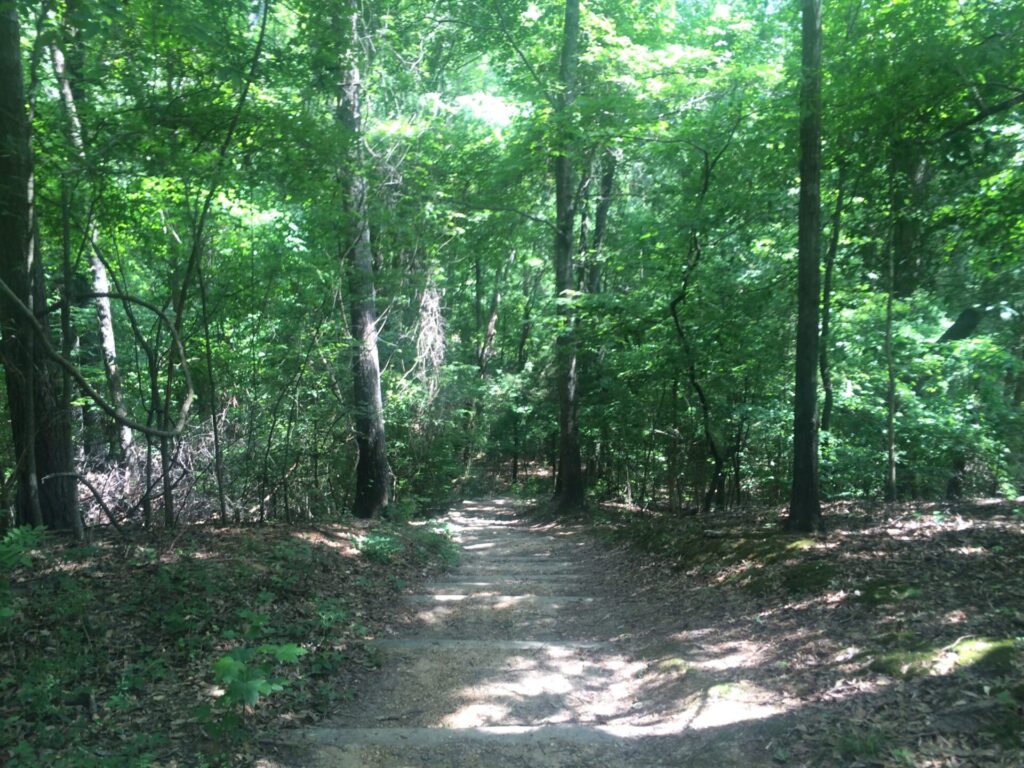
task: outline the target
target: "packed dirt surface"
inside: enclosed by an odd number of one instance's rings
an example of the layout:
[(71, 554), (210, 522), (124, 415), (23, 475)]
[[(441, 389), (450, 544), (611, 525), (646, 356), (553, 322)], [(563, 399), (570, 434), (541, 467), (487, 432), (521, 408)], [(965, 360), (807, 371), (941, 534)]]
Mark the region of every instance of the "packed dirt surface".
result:
[[(714, 625), (690, 626), (682, 607), (638, 597), (628, 558), (593, 542), (574, 526), (530, 524), (510, 499), (465, 502), (449, 515), (453, 532), (463, 551), (459, 567), (405, 597), (402, 616), (389, 635), (371, 640), (381, 667), (363, 681), (362, 689), (329, 723), (284, 733), (266, 744), (260, 768), (403, 768), (422, 765), (468, 768), (605, 768), (659, 766), (752, 766), (778, 764), (777, 736), (795, 726), (789, 712), (795, 702), (782, 693), (761, 688), (746, 672), (758, 666), (760, 646), (751, 640), (721, 634)], [(746, 611), (747, 605), (716, 605), (719, 615)]]

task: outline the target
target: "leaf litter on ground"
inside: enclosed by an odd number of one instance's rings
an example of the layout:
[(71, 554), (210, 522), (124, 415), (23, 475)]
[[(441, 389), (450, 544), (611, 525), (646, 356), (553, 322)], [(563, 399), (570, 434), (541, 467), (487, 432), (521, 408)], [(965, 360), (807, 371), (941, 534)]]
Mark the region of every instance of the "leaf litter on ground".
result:
[[(828, 535), (807, 537), (780, 532), (783, 510), (762, 508), (677, 517), (615, 505), (602, 506), (590, 524), (611, 545), (608, 578), (633, 606), (633, 642), (675, 640), (674, 652), (686, 659), (686, 651), (724, 660), (742, 646), (747, 658), (733, 671), (748, 683), (774, 695), (786, 713), (765, 731), (765, 746), (782, 765), (1015, 766), (1024, 764), (1024, 523), (1019, 504), (995, 499), (958, 503), (871, 505), (843, 502), (827, 506)], [(633, 560), (633, 567), (611, 568), (612, 562)]]
[(377, 664), (374, 652), (362, 644), (385, 628), (396, 596), (405, 586), (452, 562), (454, 546), (442, 531), (428, 525), (353, 523), (249, 528), (184, 527), (175, 531), (134, 532), (126, 540), (94, 529), (83, 546), (48, 534), (12, 568), (5, 616), (0, 619), (0, 761), (7, 766), (156, 766), (245, 765), (256, 738), (279, 726), (312, 721), (327, 715), (338, 700), (351, 695), (351, 682), (361, 669)]

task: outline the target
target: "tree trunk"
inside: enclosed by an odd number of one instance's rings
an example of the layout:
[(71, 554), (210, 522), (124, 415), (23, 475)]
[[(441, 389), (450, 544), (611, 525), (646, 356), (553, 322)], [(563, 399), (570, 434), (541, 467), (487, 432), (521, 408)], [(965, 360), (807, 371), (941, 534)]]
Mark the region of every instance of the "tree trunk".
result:
[(824, 433), (829, 431), (834, 399), (833, 387), (829, 362), (830, 327), (831, 323), (831, 304), (834, 269), (841, 229), (841, 220), (844, 203), (846, 172), (845, 162), (840, 160), (836, 202), (832, 222), (832, 229), (825, 260), (824, 284), (822, 292), (821, 325), (819, 343), (819, 368), (824, 396), (820, 428)]
[[(571, 308), (563, 304), (559, 309), (561, 326), (556, 343), (556, 383), (559, 405), (559, 438), (556, 504), (560, 511), (569, 512), (581, 509), (585, 503), (578, 418), (577, 343), (574, 326), (575, 318)], [(556, 296), (564, 301), (575, 288), (573, 269), (573, 234), (575, 214), (571, 138), (563, 133), (555, 149), (554, 168), (556, 203), (556, 229), (554, 251)], [(556, 110), (564, 123), (574, 100), (578, 52), (579, 22), (579, 0), (566, 0), (560, 71), (562, 92), (558, 98)]]
[(0, 298), (0, 318), (3, 362), (13, 442), (17, 464), (18, 488), (15, 506), (17, 523), (44, 524), (57, 529), (80, 530), (80, 520), (74, 512), (76, 497), (73, 479), (65, 477), (44, 478), (67, 471), (71, 454), (70, 437), (67, 415), (60, 410), (51, 382), (57, 379), (37, 354), (36, 330), (17, 302), (36, 312), (45, 330), (43, 273), (34, 239), (32, 220), (32, 176), (30, 126), (25, 110), (20, 51), (20, 33), (16, 9), (13, 5), (0, 11), (0, 136), (4, 137), (0, 149), (0, 277), (15, 296)]
[(225, 525), (228, 521), (224, 475), (224, 467), (219, 422), (221, 408), (212, 352), (208, 305), (208, 297), (204, 271), (200, 262), (197, 269), (200, 291), (204, 346), (208, 385), (210, 389), (210, 403), (212, 430), (214, 447), (214, 469), (220, 521)]
[(613, 151), (609, 150), (602, 157), (602, 169), (599, 196), (595, 213), (594, 232), (587, 265), (586, 287), (587, 293), (596, 294), (601, 291), (602, 273), (601, 252), (607, 231), (608, 218), (611, 206), (617, 165), (617, 158)]
[(670, 514), (674, 516), (681, 514), (682, 508), (682, 500), (679, 481), (680, 469), (680, 427), (678, 421), (678, 377), (673, 375), (670, 393), (670, 432), (666, 449), (667, 481), (667, 489), (669, 509)]
[(700, 511), (708, 511), (712, 508), (722, 508), (724, 500), (724, 487), (725, 477), (724, 470), (725, 456), (712, 428), (711, 421), (710, 405), (705, 392), (697, 377), (695, 365), (691, 362), (689, 373), (689, 379), (692, 387), (697, 395), (701, 409), (702, 423), (708, 453), (713, 461), (712, 479), (700, 505)]
[(817, 385), (819, 298), (821, 122), (821, 0), (802, 0), (802, 60), (800, 98), (800, 177), (798, 243), (798, 304), (794, 404), (793, 478), (787, 530), (810, 531), (822, 528), (818, 478)]
[[(110, 289), (106, 266), (99, 257), (95, 246), (98, 234), (90, 221), (88, 234), (92, 247), (89, 256), (93, 292), (97, 295), (94, 301), (101, 347), (102, 359), (111, 401), (119, 415), (126, 415), (122, 382), (118, 365), (111, 301), (109, 297)], [(66, 63), (64, 53), (57, 45), (51, 45), (50, 50), (54, 73), (67, 121), (68, 138), (80, 159), (85, 160), (85, 146), (82, 126), (73, 83), (80, 80), (80, 73), (73, 71)], [(124, 458), (131, 445), (133, 436), (130, 427), (111, 421), (107, 430), (110, 435), (108, 454), (113, 458)]]
[[(62, 265), (62, 300), (60, 312), (62, 353), (66, 359), (73, 360), (78, 342), (71, 322), (71, 288), (73, 272), (71, 254), (71, 198), (68, 180), (63, 178), (61, 185)], [(69, 371), (62, 368), (61, 400), (58, 407), (64, 415), (68, 432), (68, 445), (72, 446), (71, 420), (74, 413), (78, 418), (76, 433), (79, 437), (75, 451), (68, 453), (63, 478), (72, 479), (76, 476), (76, 465), (81, 465), (84, 461), (83, 443), (80, 438), (84, 431), (84, 424), (81, 419), (81, 410), (73, 407), (73, 394), (72, 379)], [(76, 497), (70, 512), (76, 520), (82, 520)]]
[(888, 287), (886, 301), (885, 340), (884, 344), (887, 370), (886, 417), (886, 443), (887, 461), (884, 488), (884, 498), (886, 502), (895, 502), (897, 498), (896, 477), (895, 438), (896, 387), (893, 351), (893, 304), (895, 288), (895, 257), (893, 248), (888, 248)]
[(362, 125), (361, 112), (362, 88), (359, 56), (360, 4), (354, 0), (349, 5), (346, 21), (349, 47), (340, 66), (341, 83), (336, 112), (337, 123), (346, 133), (349, 148), (343, 173), (343, 248), (341, 258), (347, 272), (352, 335), (355, 349), (352, 360), (356, 441), (358, 453), (353, 514), (360, 518), (370, 518), (382, 514), (390, 503), (393, 477), (387, 458), (378, 354), (373, 263), (367, 207), (368, 183), (363, 170)]

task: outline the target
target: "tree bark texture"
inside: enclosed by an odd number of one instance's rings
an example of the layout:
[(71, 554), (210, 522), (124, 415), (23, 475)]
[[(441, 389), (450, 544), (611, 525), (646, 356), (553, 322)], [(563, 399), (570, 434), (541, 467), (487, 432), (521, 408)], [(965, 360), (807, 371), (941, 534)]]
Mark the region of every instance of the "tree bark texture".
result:
[[(13, 443), (18, 464), (18, 489), (15, 504), (17, 523), (43, 524), (58, 529), (78, 530), (80, 523), (74, 512), (76, 498), (74, 481), (65, 476), (71, 456), (70, 431), (66, 413), (61, 412), (53, 385), (57, 380), (38, 353), (37, 333), (31, 321), (13, 302), (2, 298), (0, 302), (0, 324), (2, 328), (2, 354)], [(35, 312), (44, 332), (48, 332), (44, 310), (45, 291), (38, 249), (34, 245), (32, 218), (32, 171), (29, 122), (26, 116), (20, 53), (20, 34), (16, 8), (12, 6), (0, 10), (0, 138), (0, 258), (0, 275), (23, 305)]]
[(819, 299), (821, 123), (821, 0), (802, 0), (802, 52), (799, 141), (800, 147), (800, 180), (798, 220), (798, 304), (794, 404), (793, 478), (789, 514), (786, 525), (789, 530), (810, 531), (821, 527), (818, 467), (817, 380)]
[[(566, 125), (575, 94), (580, 14), (579, 0), (566, 0), (564, 30), (560, 69), (561, 93), (555, 108), (562, 124), (558, 144), (555, 148), (554, 167), (556, 206), (556, 229), (554, 249), (556, 296), (564, 299), (575, 289), (573, 254), (575, 208), (574, 199), (575, 192), (570, 131)], [(556, 341), (556, 383), (559, 405), (559, 437), (556, 503), (561, 512), (581, 509), (585, 502), (578, 419), (577, 343), (574, 326), (574, 314), (570, 307), (562, 305), (559, 311), (562, 326)]]
[(349, 48), (341, 64), (341, 83), (336, 114), (338, 124), (346, 133), (349, 149), (342, 175), (343, 208), (342, 212), (343, 266), (347, 273), (351, 326), (354, 348), (352, 360), (356, 443), (358, 453), (353, 514), (361, 518), (370, 518), (384, 513), (390, 503), (393, 478), (387, 456), (377, 341), (374, 272), (367, 204), (368, 182), (363, 170), (362, 127), (362, 89), (359, 51), (360, 15), (358, 2), (351, 2), (346, 20)]

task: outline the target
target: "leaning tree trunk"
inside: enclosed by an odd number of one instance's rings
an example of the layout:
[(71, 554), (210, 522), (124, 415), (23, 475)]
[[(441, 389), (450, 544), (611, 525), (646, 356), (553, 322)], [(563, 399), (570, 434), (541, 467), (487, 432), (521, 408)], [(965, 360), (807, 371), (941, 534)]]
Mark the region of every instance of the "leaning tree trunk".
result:
[(44, 524), (59, 529), (80, 530), (80, 521), (75, 514), (75, 485), (66, 475), (71, 455), (70, 432), (66, 414), (61, 411), (51, 382), (56, 381), (37, 351), (40, 347), (30, 313), (36, 313), (43, 332), (47, 332), (43, 273), (33, 235), (30, 129), (25, 109), (20, 52), (20, 34), (16, 8), (12, 5), (0, 11), (0, 136), (4, 137), (0, 145), (0, 277), (12, 295), (0, 295), (0, 324), (2, 328), (2, 356), (18, 478), (16, 517), (18, 523)]
[(789, 513), (786, 525), (788, 530), (811, 531), (822, 526), (819, 493), (818, 462), (817, 385), (819, 298), (821, 124), (821, 0), (802, 0), (802, 79), (800, 93), (800, 176), (798, 238), (798, 307), (794, 404), (793, 479)]
[(359, 55), (360, 14), (358, 1), (349, 4), (349, 47), (341, 64), (341, 83), (336, 114), (337, 123), (345, 132), (349, 147), (346, 166), (343, 170), (343, 250), (341, 255), (344, 268), (347, 272), (351, 323), (354, 347), (352, 360), (356, 442), (358, 453), (353, 514), (361, 518), (370, 518), (385, 512), (391, 499), (392, 474), (387, 456), (378, 352), (373, 263), (367, 207), (368, 183), (362, 167), (364, 161), (362, 145), (362, 88)]
[[(584, 486), (580, 446), (578, 412), (577, 343), (572, 309), (560, 305), (561, 328), (556, 343), (556, 383), (559, 405), (559, 429), (558, 472), (556, 482), (556, 504), (560, 511), (570, 512), (584, 507)], [(563, 134), (555, 148), (554, 169), (556, 197), (556, 227), (554, 257), (557, 296), (564, 300), (575, 287), (573, 264), (574, 192), (570, 139)], [(579, 0), (566, 0), (564, 33), (560, 72), (562, 92), (558, 99), (556, 110), (564, 120), (573, 102), (578, 61)]]

